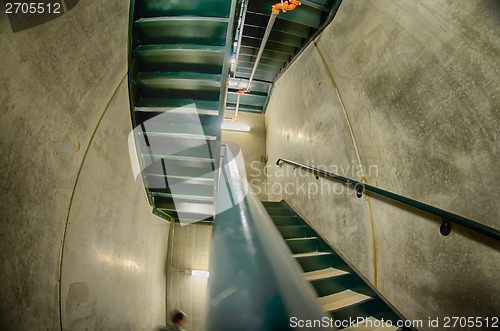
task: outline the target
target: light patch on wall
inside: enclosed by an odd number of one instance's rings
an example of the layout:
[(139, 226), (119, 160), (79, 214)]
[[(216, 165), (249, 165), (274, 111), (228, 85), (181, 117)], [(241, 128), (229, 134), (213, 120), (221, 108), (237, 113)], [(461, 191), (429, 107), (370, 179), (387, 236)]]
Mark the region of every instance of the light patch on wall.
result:
[(131, 259), (123, 258), (110, 255), (96, 250), (95, 255), (97, 259), (100, 263), (109, 265), (113, 267), (119, 267), (130, 270), (135, 271), (139, 271), (141, 268), (139, 264), (135, 261)]
[(197, 277), (202, 277), (207, 278), (209, 277), (209, 273), (208, 271), (200, 270), (191, 270), (191, 275)]
[(235, 131), (246, 132), (250, 132), (250, 128), (248, 125), (232, 123), (233, 122), (224, 121), (222, 125), (222, 129), (228, 131)]

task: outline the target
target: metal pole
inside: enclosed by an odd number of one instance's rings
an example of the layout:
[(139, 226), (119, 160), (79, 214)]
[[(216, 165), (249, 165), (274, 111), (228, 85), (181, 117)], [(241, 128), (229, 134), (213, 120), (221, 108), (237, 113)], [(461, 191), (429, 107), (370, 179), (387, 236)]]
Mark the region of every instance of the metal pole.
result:
[(243, 14), (242, 12), (241, 19), (239, 29), (238, 43), (236, 53), (234, 71), (234, 76), (236, 71), (238, 63), (240, 52), (244, 26), (246, 15), (249, 0), (245, 0), (247, 1), (244, 1)]
[(235, 114), (234, 115), (233, 120), (237, 120), (238, 118), (238, 113), (240, 101), (241, 93), (238, 93), (236, 106), (235, 110)]
[[(278, 14), (272, 13), (268, 22), (259, 50), (258, 54), (255, 62), (246, 88), (246, 92), (249, 92), (251, 87), (252, 82), (263, 53), (265, 47), (277, 15)], [(238, 115), (241, 93), (238, 93), (237, 101), (235, 111), (235, 115), (232, 120), (238, 119)]]
[(270, 17), (269, 21), (264, 34), (259, 50), (249, 81), (247, 87), (247, 89), (249, 92), (254, 75), (256, 71), (260, 61), (266, 44), (271, 31), (274, 23), (277, 16), (277, 14), (273, 13), (272, 13)]

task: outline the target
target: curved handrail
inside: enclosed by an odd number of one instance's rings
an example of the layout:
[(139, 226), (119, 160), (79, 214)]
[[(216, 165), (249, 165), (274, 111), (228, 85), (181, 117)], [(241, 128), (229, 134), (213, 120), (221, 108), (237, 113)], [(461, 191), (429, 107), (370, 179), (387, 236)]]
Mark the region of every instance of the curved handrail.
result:
[(276, 165), (280, 166), (284, 163), (288, 163), (294, 166), (300, 167), (314, 172), (316, 176), (322, 175), (322, 176), (335, 179), (348, 184), (354, 185), (356, 191), (359, 197), (361, 197), (363, 191), (366, 190), (415, 208), (437, 216), (443, 219), (443, 223), (440, 229), (441, 234), (445, 236), (449, 234), (451, 230), (450, 223), (455, 223), (474, 231), (494, 239), (500, 242), (500, 231), (496, 229), (472, 220), (435, 207), (395, 193), (366, 184), (358, 181), (340, 176), (323, 170), (286, 159), (279, 158), (276, 162)]

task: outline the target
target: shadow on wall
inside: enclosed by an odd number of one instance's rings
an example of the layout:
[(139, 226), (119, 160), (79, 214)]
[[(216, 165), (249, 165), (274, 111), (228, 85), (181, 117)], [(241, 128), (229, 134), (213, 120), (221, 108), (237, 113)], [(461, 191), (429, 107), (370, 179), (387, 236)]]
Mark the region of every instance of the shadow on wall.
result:
[(8, 0), (4, 0), (5, 5), (4, 9), (8, 16), (13, 33), (23, 31), (43, 24), (53, 20), (63, 15), (72, 9), (78, 4), (79, 0), (46, 0), (33, 3), (25, 2), (15, 2)]

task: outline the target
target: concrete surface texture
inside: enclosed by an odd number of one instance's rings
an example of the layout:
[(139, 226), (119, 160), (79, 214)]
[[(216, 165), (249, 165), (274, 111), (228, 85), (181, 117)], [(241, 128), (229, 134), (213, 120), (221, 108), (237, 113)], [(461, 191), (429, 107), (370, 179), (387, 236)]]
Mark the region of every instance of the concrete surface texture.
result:
[[(265, 173), (267, 162), (262, 162), (261, 158), (266, 156), (266, 143), (265, 120), (265, 115), (240, 112), (238, 121), (230, 122), (239, 125), (246, 125), (250, 127), (250, 132), (244, 132), (224, 130), (222, 134), (222, 141), (235, 142), (240, 146), (243, 156), (247, 178), (251, 187), (261, 200), (264, 200), (268, 197), (265, 191), (266, 187), (266, 178)], [(225, 117), (234, 117), (234, 111), (227, 111)]]
[[(500, 126), (500, 2), (494, 0), (468, 1), (368, 1), (344, 0), (334, 20), (317, 39), (317, 47), (311, 44), (276, 84), (266, 115), (267, 149), (270, 165), (280, 157), (316, 166), (359, 180), (365, 175), (367, 183), (428, 203), (499, 229), (500, 175), (497, 171)], [(270, 172), (268, 178), (269, 200), (285, 199), (331, 243), (337, 248), (410, 320), (450, 316), (492, 316), (500, 311), (498, 275), (500, 271), (499, 245), (456, 226), (447, 238), (439, 234), (439, 220), (427, 217), (376, 197), (357, 199), (352, 189), (328, 180), (316, 178), (285, 165)]]
[(130, 131), (130, 116), (128, 111), (128, 90), (125, 78), (110, 103), (96, 132), (84, 161), (72, 201), (65, 241), (62, 269), (62, 306), (63, 328), (69, 330), (151, 330), (157, 325), (165, 325), (165, 313), (167, 242), (170, 224), (151, 213), (151, 208), (146, 201), (145, 191), (134, 180), (128, 154), (127, 136)]
[[(163, 270), (166, 238), (168, 234), (164, 225), (153, 218), (142, 191), (131, 178), (127, 148), (127, 134), (130, 127), (126, 89), (123, 82), (114, 99), (109, 103), (126, 74), (126, 47), (129, 3), (125, 1), (97, 1), (81, 0), (69, 13), (30, 29), (13, 33), (4, 10), (0, 14), (0, 99), (1, 114), (0, 129), (1, 167), (0, 190), (2, 203), (0, 241), (1, 276), (0, 293), (0, 330), (59, 330), (58, 281), (62, 240), (66, 222), (68, 220), (62, 280), (63, 329), (151, 329), (153, 324), (164, 322), (160, 307), (144, 306), (158, 303), (164, 289), (158, 287), (164, 274)], [(159, 261), (162, 270), (148, 268)], [(89, 143), (96, 129), (94, 141)]]
[(195, 276), (190, 275), (192, 270), (208, 271), (212, 233), (212, 226), (193, 224), (183, 226), (179, 224), (175, 224), (171, 230), (169, 240), (169, 247), (167, 267), (167, 291), (166, 302), (168, 318), (170, 318), (170, 312), (176, 309), (180, 309), (187, 314), (185, 325), (186, 330), (205, 330), (207, 307), (207, 284), (208, 278)]

